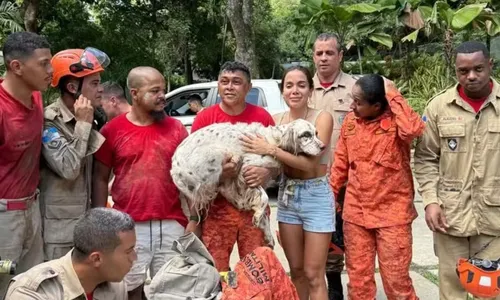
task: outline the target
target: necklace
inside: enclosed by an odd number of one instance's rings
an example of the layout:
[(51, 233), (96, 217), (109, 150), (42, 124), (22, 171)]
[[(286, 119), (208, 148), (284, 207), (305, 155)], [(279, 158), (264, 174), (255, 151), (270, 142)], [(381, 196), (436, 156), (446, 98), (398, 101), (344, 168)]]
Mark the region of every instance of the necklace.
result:
[[(304, 118), (304, 120), (307, 120), (308, 112), (309, 112), (309, 108), (310, 107), (306, 106), (306, 112)], [(291, 121), (290, 112), (286, 112), (288, 113), (288, 123), (292, 122)]]

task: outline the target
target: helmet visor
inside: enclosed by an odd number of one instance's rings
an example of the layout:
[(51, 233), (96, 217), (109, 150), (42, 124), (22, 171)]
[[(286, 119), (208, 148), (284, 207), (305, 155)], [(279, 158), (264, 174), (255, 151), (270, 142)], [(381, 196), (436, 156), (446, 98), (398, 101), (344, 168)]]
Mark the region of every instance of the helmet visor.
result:
[(100, 66), (105, 69), (110, 64), (110, 60), (107, 54), (100, 50), (92, 47), (86, 47), (80, 59), (80, 63), (84, 68), (92, 70), (97, 67)]

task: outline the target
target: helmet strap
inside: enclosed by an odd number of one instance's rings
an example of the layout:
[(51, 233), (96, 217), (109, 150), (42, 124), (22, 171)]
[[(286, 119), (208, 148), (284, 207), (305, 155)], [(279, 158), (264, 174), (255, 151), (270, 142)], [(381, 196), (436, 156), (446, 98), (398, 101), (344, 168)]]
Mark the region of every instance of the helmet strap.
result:
[(80, 97), (82, 89), (84, 77), (80, 77), (82, 78), (79, 78), (78, 83), (78, 87), (77, 91), (74, 95), (75, 101)]

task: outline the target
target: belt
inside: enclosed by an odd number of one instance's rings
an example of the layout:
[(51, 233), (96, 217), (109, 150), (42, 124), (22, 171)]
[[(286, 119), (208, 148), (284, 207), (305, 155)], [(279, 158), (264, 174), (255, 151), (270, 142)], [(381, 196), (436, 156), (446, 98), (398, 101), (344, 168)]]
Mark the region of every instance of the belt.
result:
[(27, 197), (16, 199), (0, 199), (0, 212), (11, 211), (22, 210), (26, 210), (30, 208), (32, 203), (38, 199), (39, 194), (39, 190), (37, 189), (32, 195)]

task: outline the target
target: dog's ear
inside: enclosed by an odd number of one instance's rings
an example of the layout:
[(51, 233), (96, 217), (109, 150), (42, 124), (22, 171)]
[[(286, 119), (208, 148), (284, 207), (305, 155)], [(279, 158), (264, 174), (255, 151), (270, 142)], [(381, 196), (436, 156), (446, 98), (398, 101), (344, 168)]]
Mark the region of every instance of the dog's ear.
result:
[(284, 125), (274, 126), (272, 132), (272, 137), (276, 142), (281, 143), (284, 133), (287, 127), (287, 124)]
[(279, 147), (288, 152), (295, 154), (297, 154), (298, 146), (297, 132), (295, 128), (292, 124), (286, 124), (285, 130), (283, 132)]

